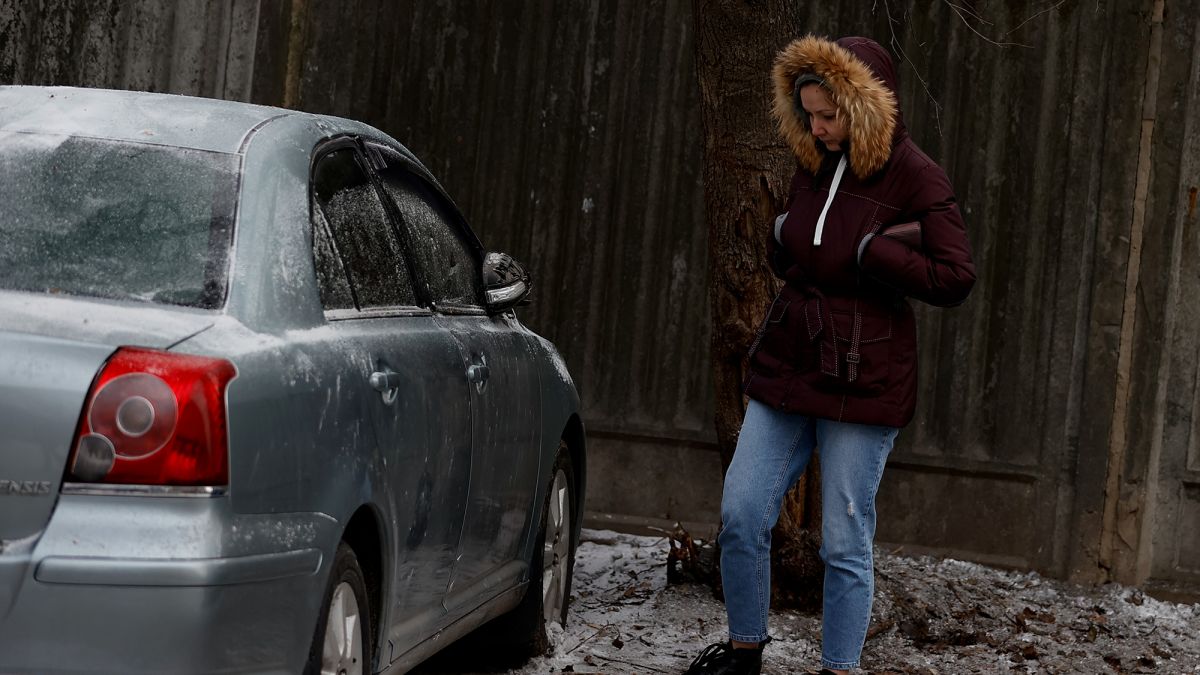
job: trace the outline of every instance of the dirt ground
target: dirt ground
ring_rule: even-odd
[[[959,561],[876,553],[877,589],[872,625],[862,659],[862,673],[932,675],[966,673],[1200,673],[1200,606],[1160,602],[1134,589],[1113,585],[1086,587]],[[726,639],[724,608],[707,587],[694,584],[666,585],[667,539],[586,530],[578,554],[568,627],[552,631],[553,651],[512,672],[527,675],[555,673],[682,673],[705,644]],[[773,610],[770,618],[773,641],[764,654],[764,673],[801,673],[819,668],[820,614]]]

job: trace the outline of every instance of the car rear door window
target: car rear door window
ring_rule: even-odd
[[[343,273],[334,262],[338,257],[343,262],[353,300],[359,309],[395,307],[411,307],[417,304],[405,258],[378,194],[360,163],[355,148],[345,147],[324,154],[316,165],[313,178],[314,252],[322,282],[322,299],[328,310],[346,306],[346,287],[339,287],[338,277]],[[323,242],[317,232],[327,226],[330,238]],[[322,245],[328,245],[330,250],[322,251]]]
[[[326,310],[355,310],[356,306],[345,268],[334,246],[328,223],[320,210],[314,208],[313,237],[315,266],[321,301]]]
[[[481,311],[483,307],[483,289],[480,252],[477,245],[461,226],[461,217],[436,188],[406,168],[400,154],[379,146],[371,146],[383,159],[384,166],[378,173],[385,192],[395,205],[405,229],[406,239],[419,280],[427,296],[439,311]]]

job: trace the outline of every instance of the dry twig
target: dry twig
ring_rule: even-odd
[[[1019,29],[1032,20],[1037,17],[1057,9],[1067,1],[1065,0],[1060,0],[1052,6],[1045,9],[1034,14],[1017,24],[1016,26],[1005,33],[1006,36]]]
[[[644,669],[655,672],[662,673],[669,672],[667,671],[644,664],[640,664],[611,657],[596,653],[594,653],[593,656],[608,662],[618,663]]]

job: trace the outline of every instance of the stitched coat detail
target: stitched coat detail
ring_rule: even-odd
[[[751,351],[746,393],[759,401],[785,411],[848,422],[903,427],[913,418],[916,402],[917,364],[916,324],[908,297],[939,306],[963,303],[975,282],[975,270],[963,221],[945,172],[921,151],[909,137],[897,104],[895,70],[887,51],[869,38],[827,39],[809,36],[792,43],[778,55],[773,73],[776,91],[775,114],[782,135],[796,153],[798,168],[792,179],[785,217],[775,237],[775,227],[765,228],[771,267],[785,283],[764,319]],[[808,71],[826,80],[840,115],[847,123],[849,167],[830,202],[828,198],[840,152],[830,152],[808,130],[793,108],[792,83]],[[891,225],[920,222],[922,239],[918,249],[877,234]],[[830,205],[819,246],[813,244],[817,221],[827,201]],[[861,261],[857,253],[865,238]]]

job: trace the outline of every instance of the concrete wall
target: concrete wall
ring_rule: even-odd
[[[700,180],[699,129],[689,15],[683,2],[429,2],[297,0],[49,0],[38,2],[0,0],[0,83],[59,84],[171,92],[256,102],[361,119],[403,140],[443,180],[484,242],[527,263],[535,280],[534,303],[522,311],[522,320],[557,343],[578,383],[586,416],[595,480],[589,505],[598,511],[715,522],[721,468],[712,443],[712,403],[705,265],[707,251]]]
[[[894,455],[880,495],[881,540],[1083,579],[1117,578],[1168,591],[1200,587],[1200,358],[1194,299],[1200,287],[1195,201],[1200,179],[1200,7],[1197,0],[1102,0],[1090,3],[979,5],[980,18],[938,2],[810,3],[805,27],[821,34],[870,34],[892,49],[900,65],[902,107],[914,138],[949,171],[964,210],[981,269],[977,292],[963,309],[921,311],[921,408]],[[698,112],[693,64],[691,4],[677,1],[531,0],[526,2],[233,0],[178,3],[165,0],[0,0],[0,82],[75,84],[178,92],[256,101],[359,118],[386,129],[424,157],[458,200],[485,242],[527,261],[536,277],[535,301],[522,318],[561,347],[583,394],[593,467],[589,507],[627,522],[645,518],[716,523],[720,476],[713,440]]]

